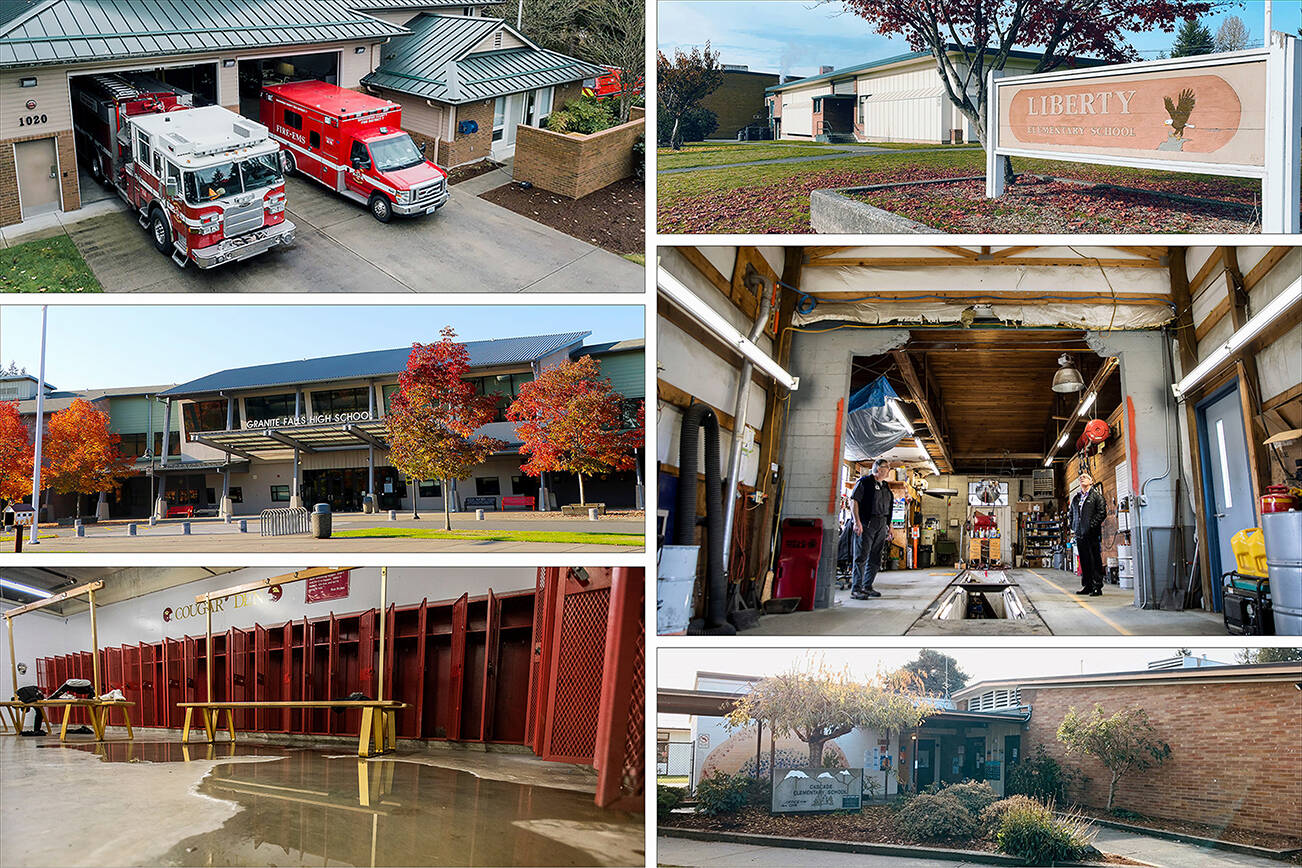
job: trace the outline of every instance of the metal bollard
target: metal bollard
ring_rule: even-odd
[[[239,533],[247,533],[248,529],[247,524],[247,520],[239,520]]]
[[[391,509],[388,513],[389,521],[397,521],[397,514],[396,510]]]
[[[151,515],[148,520],[149,527],[152,527],[156,525],[158,520],[156,516]]]
[[[485,521],[485,514],[483,508],[477,508],[476,511],[476,521]]]
[[[317,539],[330,539],[332,530],[332,516],[329,504],[323,503],[316,503],[310,518],[311,535]]]
[[[78,537],[85,537],[85,529],[83,524],[79,519],[75,523],[75,535]]]
[[[129,536],[137,536],[137,526],[134,522],[127,525],[127,532]]]
[[[588,509],[588,519],[591,521],[598,521],[598,508],[593,507]]]
[[[184,521],[182,524],[182,535],[191,535],[191,523],[188,521]]]

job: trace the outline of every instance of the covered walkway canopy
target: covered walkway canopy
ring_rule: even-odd
[[[388,449],[383,419],[340,424],[336,423],[276,428],[251,428],[195,434],[192,438],[194,442],[250,459],[265,458],[268,453],[282,452],[286,449],[297,449],[306,453],[337,451],[371,447],[382,449]]]

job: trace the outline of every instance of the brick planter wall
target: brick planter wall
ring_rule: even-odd
[[[517,181],[527,181],[538,187],[574,199],[580,198],[634,174],[633,144],[644,134],[645,123],[644,110],[634,107],[628,122],[591,135],[563,134],[521,125],[517,131],[513,178]]]
[[[81,207],[80,193],[73,131],[69,129],[52,134],[48,132],[8,138],[0,142],[0,154],[4,155],[0,160],[0,226],[16,225],[22,221],[22,217],[18,191],[16,160],[14,154],[13,143],[55,137],[61,175],[62,203],[64,212],[75,211]]]
[[[1064,764],[1080,768],[1091,780],[1071,796],[1099,810],[1106,806],[1110,773],[1096,760],[1078,754],[1067,756],[1055,733],[1070,707],[1087,714],[1097,701],[1108,715],[1132,706],[1144,707],[1159,737],[1170,743],[1172,754],[1161,767],[1147,772],[1134,772],[1120,780],[1114,806],[1146,815],[1295,836],[1302,827],[1302,695],[1290,681],[1223,684],[1172,684],[1114,687],[1021,688],[1022,701],[1034,710],[1023,746],[1023,755],[1030,758],[1037,744]]]

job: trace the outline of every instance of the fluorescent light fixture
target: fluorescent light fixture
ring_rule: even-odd
[[[887,400],[893,412],[897,419],[912,432],[914,425],[904,413],[898,399],[891,398]]]
[[[714,334],[731,345],[790,391],[796,391],[799,386],[799,378],[793,376],[755,344],[748,339],[721,315],[661,266],[657,273],[657,284],[666,297],[683,309]]]
[[[1098,394],[1092,391],[1082,403],[1077,412],[1077,415],[1082,416],[1087,412],[1094,403]]]
[[[928,463],[929,466],[933,475],[941,475],[936,465],[933,460],[929,460]]]
[[[225,59],[221,62],[224,68],[232,68],[236,66],[236,61],[232,59]]]
[[[1302,299],[1302,278],[1299,278],[1277,295],[1225,342],[1213,351],[1178,382],[1172,385],[1173,395],[1179,400],[1226,361],[1232,354],[1281,316],[1285,311]]]
[[[16,591],[36,596],[43,599],[54,596],[49,592],[16,582],[6,579],[0,579],[0,586]]]
[[[927,454],[927,450],[922,442],[919,437],[914,436],[913,441],[916,447],[925,454]]]
[[[1054,459],[1054,455],[1049,455],[1045,460],[1043,466],[1047,468],[1050,467]]]
[[[1069,430],[1064,430],[1056,445],[1056,448],[1061,448],[1066,442],[1068,438],[1069,434]]]

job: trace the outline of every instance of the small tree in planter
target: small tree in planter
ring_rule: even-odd
[[[90,495],[117,488],[120,480],[129,473],[133,462],[119,451],[120,436],[110,431],[108,414],[98,410],[88,401],[79,398],[65,410],[52,414],[47,424],[47,437],[44,450],[50,489],[58,493],[77,495],[75,515],[80,519],[82,495]]]
[[[464,345],[456,342],[453,328],[445,327],[438,342],[430,344],[415,343],[385,419],[392,466],[415,479],[439,479],[442,484],[445,530],[450,530],[451,480],[463,478],[505,444],[493,438],[475,435],[476,430],[494,420],[497,400],[494,396],[477,394],[474,384],[464,378],[469,370],[469,355]]]
[[[887,734],[915,727],[931,713],[932,708],[923,698],[914,677],[897,673],[879,676],[871,683],[856,682],[846,671],[835,672],[820,664],[804,670],[795,668],[784,674],[763,679],[738,700],[727,720],[730,727],[744,726],[751,720],[768,721],[772,736],[792,735],[809,745],[809,766],[822,766],[825,743],[859,728],[871,728]]]
[[[624,415],[624,400],[608,379],[601,376],[599,363],[590,356],[584,356],[576,362],[566,362],[541,374],[534,380],[522,386],[518,396],[506,411],[507,419],[517,423],[516,431],[522,442],[520,453],[529,457],[521,470],[534,477],[543,472],[567,471],[575,473],[578,479],[581,505],[588,505],[584,489],[584,476],[632,469],[636,462],[634,452],[643,442],[642,408],[640,404],[631,426]]]
[[[1171,754],[1170,745],[1156,737],[1155,730],[1143,708],[1132,707],[1106,717],[1100,704],[1096,704],[1089,715],[1079,713],[1074,707],[1070,708],[1059,727],[1057,737],[1066,747],[1068,753],[1081,753],[1098,759],[1111,774],[1107,805],[1109,812],[1113,809],[1118,782],[1129,772],[1146,770],[1160,766]]]

